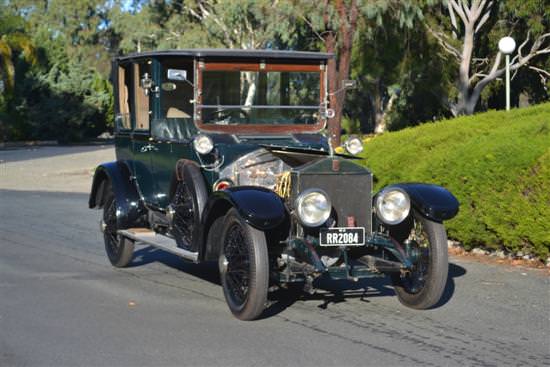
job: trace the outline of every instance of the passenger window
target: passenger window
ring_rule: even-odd
[[[151,74],[151,61],[133,65],[133,76],[134,90],[136,130],[149,130],[150,112],[150,99],[148,93],[148,91],[141,86],[141,80],[146,73],[149,77]]]
[[[130,110],[130,100],[129,93],[131,89],[132,77],[131,68],[130,65],[118,66],[118,100],[119,112],[116,117],[116,130],[130,130],[132,127],[131,123]]]

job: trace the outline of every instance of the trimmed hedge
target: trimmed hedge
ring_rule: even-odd
[[[449,189],[461,202],[459,215],[446,223],[449,237],[461,241],[466,248],[482,246],[494,249],[504,248],[511,252],[521,251],[545,258],[550,255],[550,102],[532,107],[509,111],[494,111],[433,123],[427,123],[420,126],[378,136],[368,141],[362,154],[365,164],[374,172],[376,189],[395,182],[423,182],[439,184]]]

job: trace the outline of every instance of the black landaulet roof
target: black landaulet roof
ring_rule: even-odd
[[[334,55],[330,53],[300,51],[278,50],[254,50],[232,49],[174,49],[172,50],[146,51],[147,52],[134,53],[116,57],[117,60],[121,61],[125,60],[161,56],[184,56],[196,58],[240,58],[244,59],[248,58],[257,59],[282,59],[317,60],[321,61],[331,59]]]

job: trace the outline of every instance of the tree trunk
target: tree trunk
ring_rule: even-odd
[[[472,114],[467,112],[467,106],[469,103],[470,95],[469,91],[470,81],[470,67],[474,45],[474,31],[473,24],[466,24],[465,29],[464,39],[459,70],[459,79],[458,83],[459,95],[457,107],[459,113]]]
[[[394,104],[397,99],[397,94],[392,94],[389,99],[385,106],[382,105],[383,110],[376,114],[374,133],[376,134],[380,134],[384,133],[387,129],[387,118],[392,109]]]
[[[332,147],[340,146],[341,114],[339,116],[337,112],[338,101],[335,94],[337,82],[339,78],[336,64],[336,60],[333,58],[328,60],[327,67],[327,71],[328,87],[330,108],[334,109],[335,113],[334,117],[328,120],[328,128],[330,143]],[[328,53],[336,53],[336,40],[334,35],[332,32],[328,32],[325,36],[325,48]]]
[[[248,89],[246,99],[244,105],[247,106],[252,106],[253,104],[254,98],[256,94],[256,80],[255,76],[256,75],[251,72],[245,72],[244,74],[248,85]]]
[[[345,99],[345,91],[340,90],[342,80],[349,78],[352,48],[354,34],[357,26],[358,9],[357,0],[352,0],[348,6],[343,0],[336,0],[335,8],[339,18],[338,34],[341,39],[337,43],[335,32],[331,31],[326,32],[324,37],[326,52],[336,53],[338,57],[338,66],[335,59],[329,60],[327,67],[327,75],[330,93],[329,97],[330,107],[334,110],[335,114],[334,118],[330,119],[328,123],[331,143],[333,147],[339,146],[341,142],[341,121],[343,113],[343,107]],[[325,12],[325,24],[328,24],[329,15]]]

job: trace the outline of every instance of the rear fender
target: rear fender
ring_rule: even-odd
[[[459,202],[453,194],[441,186],[429,184],[415,183],[400,183],[384,188],[389,190],[393,187],[400,188],[408,194],[411,200],[412,207],[426,217],[437,222],[442,222],[455,217],[459,210]]]
[[[132,227],[136,222],[145,212],[143,205],[137,190],[132,180],[130,171],[126,165],[122,162],[108,162],[98,166],[94,174],[89,200],[89,208],[103,208],[108,193],[107,190],[110,183],[116,200],[117,208],[117,226],[122,229]]]

